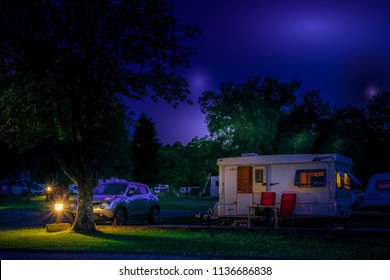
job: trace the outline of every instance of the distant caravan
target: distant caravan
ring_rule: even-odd
[[[370,178],[366,187],[362,205],[364,207],[390,207],[390,172],[381,173],[373,174]]]

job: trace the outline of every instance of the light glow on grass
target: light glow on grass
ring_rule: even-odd
[[[92,234],[81,234],[75,233],[70,230],[56,233],[46,233],[44,229],[14,230],[0,231],[0,249],[44,249],[127,252],[162,253],[189,254],[229,255],[233,256],[284,259],[387,259],[390,251],[390,241],[387,233],[340,231],[299,231],[293,232],[287,231],[228,229],[212,229],[202,228],[198,229],[184,228],[152,228],[148,226],[113,227],[107,226],[97,226],[98,231]]]

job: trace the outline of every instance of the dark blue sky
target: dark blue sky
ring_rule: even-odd
[[[365,106],[371,95],[381,91],[390,91],[390,1],[342,1],[308,1],[212,0],[176,0],[176,15],[180,22],[199,26],[202,34],[189,42],[200,55],[192,57],[190,68],[182,72],[190,84],[194,106],[183,104],[174,110],[164,102],[154,103],[147,99],[141,102],[133,102],[131,107],[138,115],[143,112],[154,121],[160,141],[166,145],[179,141],[186,145],[194,136],[202,137],[208,133],[203,116],[196,101],[203,91],[208,90],[218,91],[219,84],[230,81],[241,84],[248,77],[258,75],[271,75],[280,77],[282,81],[289,81],[295,77],[302,81],[301,92],[320,87],[322,96],[333,105],[344,106]]]

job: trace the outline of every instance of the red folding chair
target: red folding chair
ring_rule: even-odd
[[[275,206],[275,202],[276,194],[275,192],[262,192],[261,195],[260,201],[260,205],[265,206]]]
[[[269,218],[269,226],[271,226],[272,222],[275,221],[276,217],[276,210],[275,206],[276,194],[275,192],[262,192],[261,194],[260,203],[260,207],[263,207],[259,214],[261,216],[265,216],[268,220]]]
[[[291,219],[291,226],[293,225],[293,221],[295,208],[296,204],[296,193],[282,193],[280,205],[279,214],[279,222],[283,222],[282,221],[287,219]]]

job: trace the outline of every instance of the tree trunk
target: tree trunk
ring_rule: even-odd
[[[198,197],[202,197],[206,192],[206,189],[210,181],[211,175],[213,174],[209,173],[208,172],[207,179],[204,184],[201,190],[198,194]]]
[[[82,156],[73,156],[78,153],[71,152],[72,156],[65,161],[66,156],[63,156],[59,153],[53,153],[54,157],[67,177],[77,185],[78,191],[77,211],[75,221],[72,226],[72,230],[76,232],[82,232],[84,233],[97,231],[96,230],[93,214],[93,191],[97,181],[95,173],[91,167],[84,161]]]
[[[96,229],[93,214],[93,197],[92,193],[95,186],[92,179],[88,180],[81,180],[81,183],[78,184],[78,196],[77,207],[78,205],[75,221],[72,227],[73,231],[78,232],[92,232],[96,231]]]

